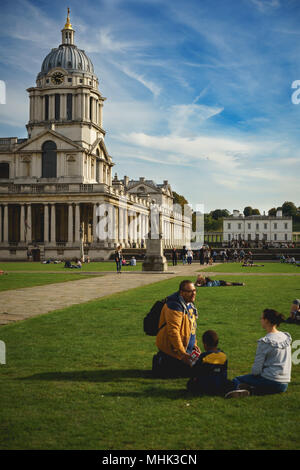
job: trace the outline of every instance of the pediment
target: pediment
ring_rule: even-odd
[[[36,136],[30,139],[23,143],[18,147],[16,151],[17,153],[24,152],[37,152],[41,151],[43,145],[46,141],[50,140],[56,143],[58,152],[59,150],[70,151],[79,150],[83,151],[84,149],[79,145],[75,143],[71,140],[61,134],[49,129],[42,132]]]
[[[92,154],[97,156],[97,154],[100,153],[100,155],[103,155],[105,160],[109,163],[110,163],[112,162],[112,158],[109,154],[107,150],[106,146],[103,139],[98,137],[92,145],[90,151]]]
[[[161,193],[160,188],[157,187],[154,183],[145,181],[140,181],[132,183],[128,189],[129,192],[136,193],[147,193],[145,194],[152,193]]]

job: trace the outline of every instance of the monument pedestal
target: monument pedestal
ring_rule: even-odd
[[[162,242],[162,238],[156,239],[152,239],[148,238],[147,243],[147,248],[145,258],[142,265],[142,271],[158,271],[162,272],[168,270],[168,265],[167,260],[163,253]]]

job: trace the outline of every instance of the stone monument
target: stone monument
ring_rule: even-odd
[[[146,271],[163,272],[168,270],[168,265],[167,260],[163,253],[163,246],[162,219],[162,214],[155,204],[153,205],[151,210],[150,225],[147,241],[146,252],[145,258],[142,265],[142,271]],[[158,224],[154,227],[153,221],[158,221]]]

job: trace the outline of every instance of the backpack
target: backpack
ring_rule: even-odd
[[[165,322],[160,328],[158,327],[161,313],[162,309],[165,304],[167,300],[167,298],[164,299],[156,302],[152,307],[150,311],[146,316],[144,319],[143,323],[144,331],[147,335],[152,336],[156,336],[160,329],[164,327],[166,324]]]

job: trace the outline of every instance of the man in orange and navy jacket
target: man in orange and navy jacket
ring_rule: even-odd
[[[179,291],[168,297],[160,315],[159,330],[156,339],[156,344],[159,350],[158,354],[153,359],[153,371],[155,376],[191,376],[192,366],[193,362],[190,355],[195,349],[200,354],[201,351],[197,345],[196,331],[198,314],[194,303],[196,295],[196,289],[192,281],[187,280],[180,282]]]

